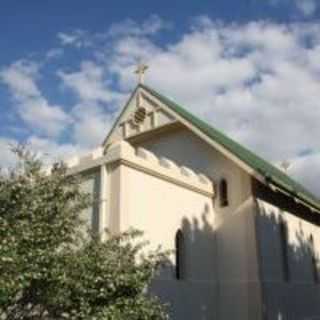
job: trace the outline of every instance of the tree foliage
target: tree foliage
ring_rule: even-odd
[[[102,243],[97,236],[83,237],[82,224],[79,213],[90,205],[89,197],[81,191],[79,178],[67,175],[66,169],[63,164],[57,164],[49,175],[44,173],[41,162],[23,147],[19,147],[14,150],[20,159],[17,167],[6,174],[0,172],[0,319],[12,320],[19,319],[27,320],[36,319],[97,319],[163,320],[167,318],[164,308],[157,299],[147,294],[147,288],[159,265],[165,258],[165,253],[158,251],[143,254],[144,243],[140,239],[140,232],[134,231],[117,236],[111,236]]]

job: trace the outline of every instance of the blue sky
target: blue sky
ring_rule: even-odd
[[[0,15],[1,47],[0,62],[0,146],[3,151],[0,157],[0,164],[6,166],[12,164],[13,158],[8,149],[9,143],[26,142],[34,149],[52,159],[84,152],[100,144],[136,83],[133,73],[135,65],[140,58],[150,65],[146,80],[149,85],[187,106],[190,110],[276,164],[284,160],[291,160],[289,172],[319,195],[320,157],[319,127],[320,107],[320,5],[317,0],[269,0],[163,1],[73,1],[31,1],[3,0]]]

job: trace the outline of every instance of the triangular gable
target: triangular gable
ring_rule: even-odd
[[[212,146],[247,172],[261,182],[273,188],[274,187],[310,207],[320,211],[320,201],[302,186],[273,165],[263,159],[203,121],[192,114],[171,100],[148,87],[140,84],[134,91],[129,100],[103,144],[104,147],[118,139],[123,139],[145,131],[151,131],[156,128],[176,122],[180,122],[187,127],[203,140]],[[136,111],[141,105],[145,108],[150,118],[141,126],[133,125],[134,130],[130,132],[131,128],[130,124]],[[151,118],[155,116],[157,120]]]
[[[172,112],[157,99],[151,98],[149,93],[139,86],[138,86],[131,96],[107,137],[103,143],[104,147],[116,141],[133,137],[142,133],[146,132],[172,124],[176,122],[176,119]]]

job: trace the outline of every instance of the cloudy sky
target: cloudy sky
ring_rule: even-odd
[[[150,67],[145,82],[158,91],[168,96],[275,164],[288,159],[291,163],[289,173],[320,196],[320,4],[318,0],[264,0],[164,1],[84,0],[53,1],[33,0],[3,0],[0,15],[0,166],[12,165],[13,157],[8,150],[8,145],[20,142],[27,143],[35,150],[53,159],[81,153],[100,144],[136,83],[133,71],[138,60],[143,59]]]

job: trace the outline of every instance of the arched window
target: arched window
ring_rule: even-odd
[[[228,206],[229,203],[228,198],[228,185],[226,179],[222,178],[224,179],[221,179],[219,186],[220,204],[221,207],[225,207]]]
[[[176,232],[175,241],[175,254],[176,260],[175,271],[176,279],[179,280],[183,279],[184,275],[184,266],[185,248],[184,237],[183,233],[180,229]]]
[[[319,281],[318,269],[317,262],[317,258],[315,253],[314,240],[312,235],[310,235],[309,242],[310,252],[312,267],[313,278],[315,283],[318,283]]]
[[[288,282],[290,279],[290,275],[288,255],[288,232],[286,223],[283,221],[281,221],[280,224],[280,236],[282,256],[282,261],[283,277],[284,281]]]

